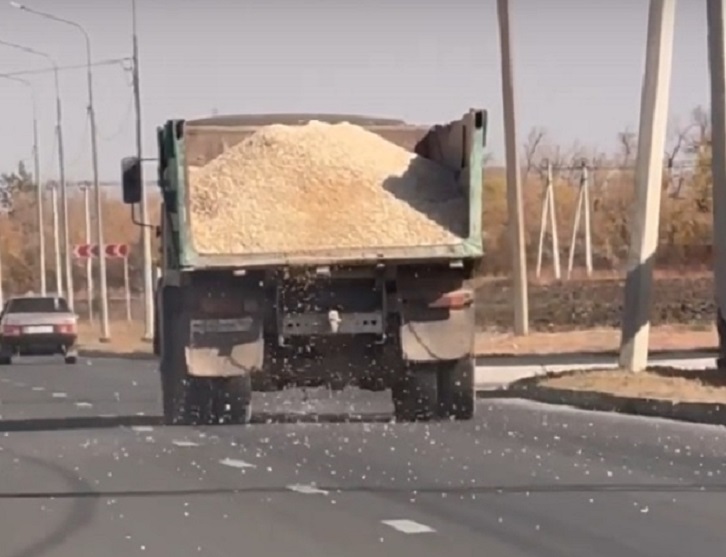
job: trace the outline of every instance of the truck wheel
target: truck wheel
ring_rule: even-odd
[[[245,377],[217,378],[213,379],[212,408],[211,418],[213,423],[228,424],[248,424],[251,419],[251,405],[250,401],[252,389],[251,378],[247,376]]]
[[[375,392],[380,392],[386,390],[386,385],[384,379],[379,377],[364,377],[359,380],[358,385],[359,389]]]
[[[181,306],[179,287],[164,287],[162,292],[163,303],[160,317],[165,320],[162,326],[163,335],[160,339],[161,356],[159,366],[161,381],[164,422],[169,425],[199,425],[210,421],[209,411],[210,391],[207,379],[187,376],[185,349],[188,339],[188,332],[185,321],[179,310]]]
[[[467,358],[445,362],[438,364],[439,369],[438,373],[439,405],[440,416],[444,418],[453,418],[457,420],[470,420],[474,416],[476,399],[475,386],[475,364],[473,358]]]
[[[155,314],[154,317],[155,320],[152,341],[152,346],[153,354],[158,357],[161,352],[160,346],[159,329],[158,318],[158,314]]]
[[[396,421],[427,421],[436,417],[438,408],[438,379],[436,367],[426,364],[413,364],[408,367],[403,376],[396,380],[392,389],[392,395]]]
[[[717,369],[720,370],[726,370],[726,321],[719,308],[717,310],[716,320],[719,349],[719,354],[716,361]]]

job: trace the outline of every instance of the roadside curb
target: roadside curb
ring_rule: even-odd
[[[79,356],[90,359],[119,359],[135,361],[151,361],[157,358],[151,353],[138,352],[126,353],[117,353],[98,350],[86,350],[80,347],[79,352]]]
[[[713,403],[675,402],[657,399],[626,397],[594,391],[578,391],[545,387],[538,384],[540,377],[530,377],[504,387],[477,391],[477,399],[496,398],[514,398],[530,400],[547,404],[575,407],[583,410],[649,417],[655,417],[684,422],[711,425],[726,425],[726,405]]]

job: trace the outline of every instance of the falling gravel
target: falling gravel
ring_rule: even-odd
[[[343,249],[408,247],[459,244],[466,235],[468,205],[453,171],[406,150],[372,132],[348,123],[332,124],[313,121],[303,126],[272,125],[262,128],[202,167],[189,168],[190,229],[194,247],[200,254],[272,253]]]

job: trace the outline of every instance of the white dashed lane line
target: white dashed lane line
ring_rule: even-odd
[[[199,444],[192,441],[184,440],[173,440],[172,443],[174,446],[181,447],[197,447],[200,445]]]
[[[320,489],[314,486],[310,485],[303,485],[295,484],[293,485],[288,485],[287,488],[292,491],[303,494],[313,494],[328,495],[329,493],[328,491]]]
[[[75,405],[76,407],[81,408],[92,408],[93,406],[91,403],[87,402],[76,402]]]
[[[131,429],[135,432],[139,433],[144,432],[150,432],[154,431],[153,427],[147,426],[133,426]]]
[[[220,464],[226,466],[234,468],[242,469],[251,468],[256,468],[256,465],[241,460],[226,458],[219,461]]]
[[[56,392],[52,393],[52,398],[62,399],[63,398],[67,398],[67,394],[63,392]]]
[[[40,386],[34,386],[36,387],[32,387],[32,391],[38,392],[42,392],[45,391],[45,388]]]
[[[407,519],[395,519],[393,520],[383,520],[382,523],[393,528],[398,531],[407,534],[435,533],[434,529],[426,525]]]

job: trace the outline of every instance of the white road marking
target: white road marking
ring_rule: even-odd
[[[147,426],[132,426],[132,430],[136,432],[150,432],[154,430],[153,427]]]
[[[172,444],[178,447],[197,447],[200,445],[199,444],[192,441],[182,440],[174,440],[173,439]]]
[[[32,391],[39,392],[45,391],[45,389],[44,387],[36,386],[37,387],[32,387]]]
[[[395,529],[403,533],[408,534],[435,533],[434,529],[430,527],[411,520],[403,519],[395,519],[393,520],[383,520],[382,523]]]
[[[61,392],[56,392],[52,393],[52,398],[67,398],[67,393]]]
[[[87,402],[76,402],[75,405],[76,407],[81,408],[92,408],[93,406],[91,403]]]
[[[242,469],[249,468],[256,468],[256,465],[240,460],[226,458],[219,461],[220,464],[231,467],[236,468]]]
[[[317,488],[311,485],[303,485],[295,484],[293,485],[288,485],[287,488],[292,491],[303,494],[315,494],[328,495],[328,491]]]

